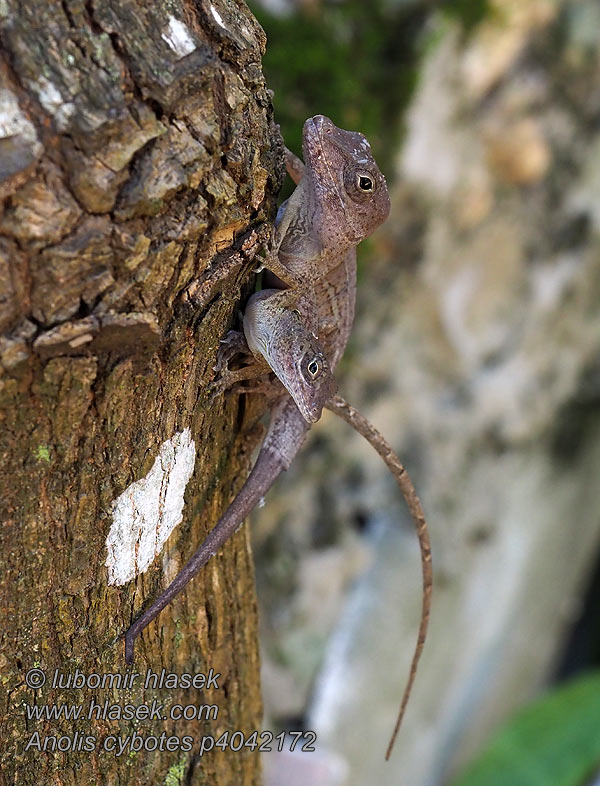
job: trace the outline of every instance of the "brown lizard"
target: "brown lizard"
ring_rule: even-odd
[[[239,526],[272,484],[281,470],[287,468],[300,448],[310,424],[319,418],[325,402],[335,413],[345,418],[376,447],[398,480],[417,525],[423,558],[424,588],[423,612],[417,647],[397,723],[387,753],[389,757],[410,692],[427,627],[431,581],[429,547],[424,520],[416,495],[401,465],[383,438],[352,408],[339,398],[331,398],[336,386],[331,375],[344,350],[353,321],[356,277],[355,246],[388,216],[390,205],[385,181],[372,156],[364,135],[339,129],[328,119],[319,115],[306,121],[303,134],[304,164],[287,150],[287,168],[298,187],[278,213],[273,247],[264,264],[264,281],[270,288],[255,294],[249,301],[244,318],[244,334],[253,359],[245,368],[223,375],[222,387],[244,379],[262,376],[268,368],[274,371],[283,385],[276,386],[269,428],[255,465],[244,486],[210,534],[167,589],[126,633],[126,660],[131,663],[135,638],[191,579]]]

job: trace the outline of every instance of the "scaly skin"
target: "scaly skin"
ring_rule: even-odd
[[[265,275],[266,286],[279,286],[282,290],[278,296],[285,307],[299,309],[305,323],[318,338],[334,370],[345,348],[353,320],[356,285],[356,245],[371,234],[389,216],[390,202],[386,182],[371,154],[369,143],[362,134],[339,129],[326,117],[320,115],[306,120],[303,130],[303,153],[305,164],[287,151],[287,168],[297,186],[283,209],[275,231],[273,249],[264,266],[274,276]]]
[[[259,363],[264,361],[269,369],[273,371],[292,397],[304,419],[310,424],[320,419],[324,404],[335,392],[337,387],[328,361],[317,339],[308,332],[298,311],[283,308],[277,298],[272,296],[280,290],[266,289],[258,292],[249,299],[244,315],[244,331],[248,347]]]

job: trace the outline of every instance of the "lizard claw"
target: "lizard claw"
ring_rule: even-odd
[[[208,384],[209,400],[211,403],[218,397],[228,391],[235,391],[235,388],[239,381],[240,373],[239,371],[232,371],[227,368],[223,369],[225,370],[219,371],[218,375],[213,381]]]
[[[222,377],[208,384],[209,399],[209,403],[211,403],[222,394],[225,392],[227,386],[222,383]]]
[[[241,354],[247,351],[247,347],[244,335],[239,331],[230,330],[224,339],[219,340],[221,345],[218,352],[215,366],[213,366],[213,371],[220,373],[226,373],[229,369],[229,363],[236,354]]]

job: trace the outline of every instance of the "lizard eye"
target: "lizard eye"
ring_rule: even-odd
[[[358,173],[356,178],[356,182],[359,189],[364,192],[373,192],[374,188],[373,180],[367,175],[362,174]]]
[[[344,183],[346,192],[353,201],[360,203],[369,202],[377,190],[378,183],[373,173],[365,168],[357,168],[349,167],[344,173]]]
[[[306,368],[309,376],[313,380],[317,378],[320,374],[322,370],[323,366],[321,360],[318,356],[314,356],[307,364]]]

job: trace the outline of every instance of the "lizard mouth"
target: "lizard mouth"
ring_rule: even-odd
[[[318,422],[322,412],[322,406],[315,403],[311,403],[304,397],[302,389],[290,389],[290,392],[305,421],[311,424]]]
[[[301,409],[301,413],[306,421],[311,424],[315,423],[321,418],[322,408],[315,407],[309,408],[305,408]]]

